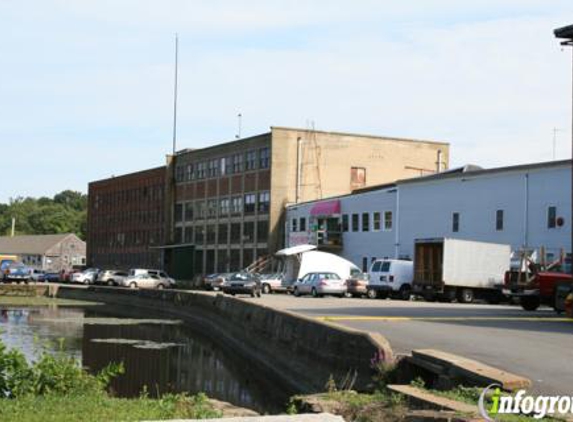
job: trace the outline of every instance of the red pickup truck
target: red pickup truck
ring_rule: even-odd
[[[524,272],[520,274],[518,271],[512,270],[505,273],[505,284],[503,289],[503,293],[508,296],[518,298],[523,309],[529,311],[534,311],[542,304],[553,307],[558,312],[562,311],[558,295],[563,291],[563,287],[569,290],[573,288],[573,276],[567,273],[551,271],[542,271]]]

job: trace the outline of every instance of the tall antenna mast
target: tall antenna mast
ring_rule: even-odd
[[[237,133],[235,137],[236,139],[240,139],[242,130],[242,113],[238,113],[237,115],[238,123],[238,129]]]
[[[175,68],[174,73],[175,71],[174,86],[174,94],[173,117],[173,155],[175,155],[177,146],[176,147],[177,129],[177,100],[178,78],[178,35],[176,32],[175,37]]]

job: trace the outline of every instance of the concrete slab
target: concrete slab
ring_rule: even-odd
[[[391,391],[402,394],[413,400],[427,405],[427,407],[438,410],[445,410],[457,412],[465,414],[474,415],[478,415],[478,408],[475,406],[454,400],[439,396],[410,385],[389,385],[388,387]]]

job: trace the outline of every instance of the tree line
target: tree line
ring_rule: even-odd
[[[0,236],[11,235],[12,218],[16,218],[15,235],[21,235],[73,233],[85,240],[87,229],[87,195],[71,190],[66,190],[56,194],[53,198],[43,197],[38,198],[24,197],[13,198],[7,203],[0,203]]]

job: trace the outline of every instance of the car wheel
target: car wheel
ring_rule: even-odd
[[[523,309],[527,311],[535,311],[540,305],[540,300],[538,296],[524,296],[520,298],[520,303]]]
[[[372,289],[368,289],[367,292],[367,297],[371,299],[375,299],[379,296],[378,295],[377,291]]]
[[[135,282],[131,282],[129,285],[130,288],[132,289],[136,289],[137,287],[137,283]]]
[[[158,290],[163,290],[165,286],[162,284],[158,284],[157,287]]]
[[[316,289],[316,288],[313,287],[311,291],[311,293],[312,297],[316,298],[319,297],[318,293]]]
[[[406,284],[405,284],[401,286],[399,290],[399,298],[402,300],[406,300],[406,301],[410,300],[411,294],[411,289],[410,285]]]
[[[297,287],[295,287],[293,293],[295,297],[299,297],[300,295],[300,293]]]
[[[474,299],[474,293],[472,289],[463,289],[460,291],[458,291],[457,299],[459,303],[472,303]]]
[[[113,279],[109,279],[111,280],[108,280],[107,284],[109,285],[107,286],[114,286],[115,284],[114,280]]]
[[[262,289],[262,293],[266,294],[270,294],[271,293],[271,289],[269,284],[263,284]]]

